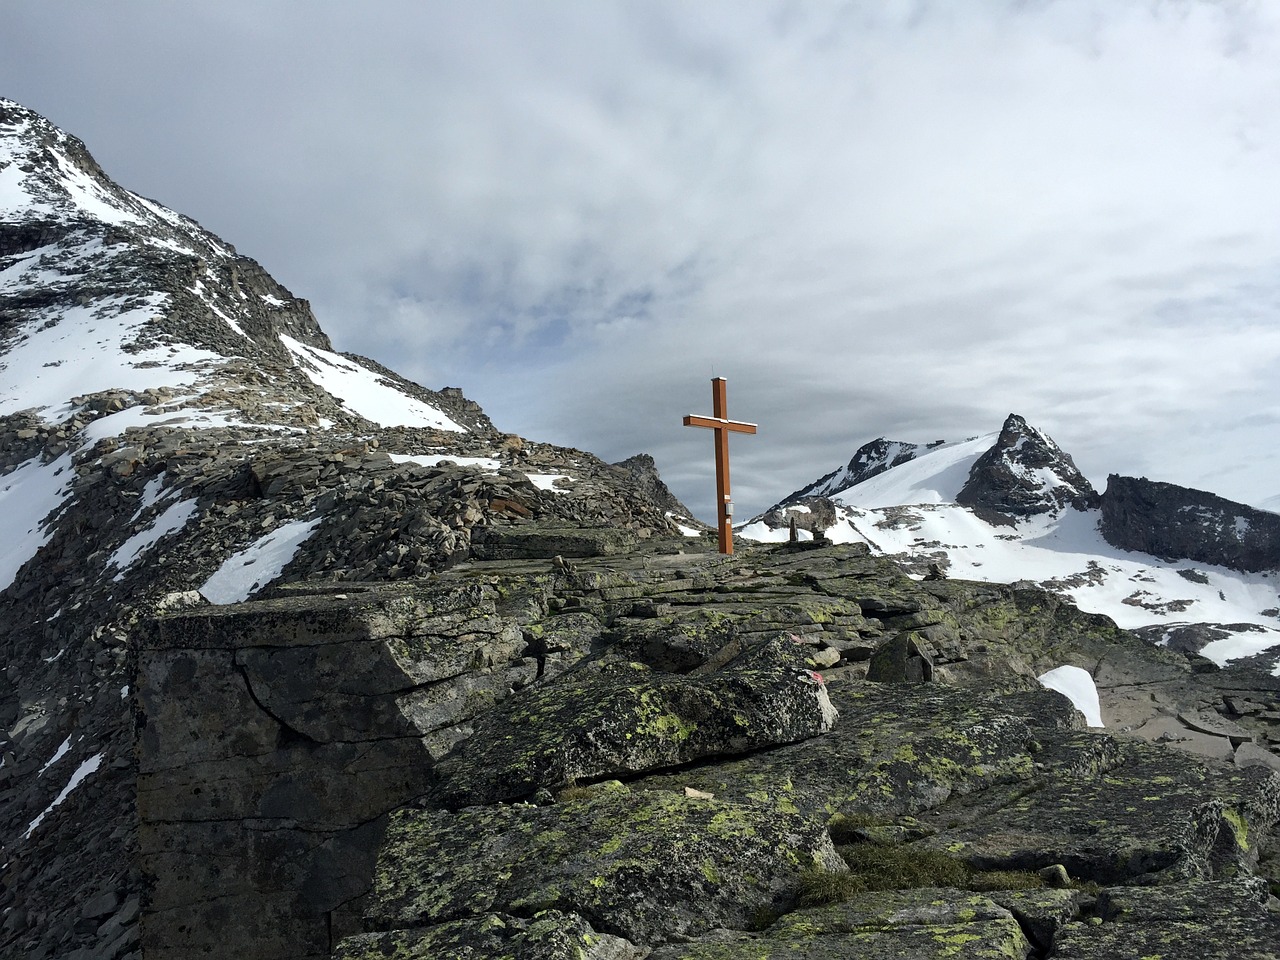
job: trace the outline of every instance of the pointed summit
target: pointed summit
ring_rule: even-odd
[[[967,481],[956,496],[956,503],[970,507],[990,522],[1008,522],[1014,519],[1039,514],[1058,513],[1067,508],[1086,509],[1097,505],[1099,495],[1076,467],[1070,455],[1061,450],[1053,440],[1012,412],[1006,419],[996,443],[973,463]]]

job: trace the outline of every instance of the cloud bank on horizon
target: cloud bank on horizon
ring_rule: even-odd
[[[382,2],[354,7],[328,1],[196,5],[127,0],[94,7],[55,0],[12,0],[0,44],[0,89],[80,137],[121,184],[199,219],[311,302],[338,348],[374,357],[428,386],[459,385],[504,429],[618,458],[647,450],[676,494],[709,519],[713,488],[709,437],[679,425],[683,413],[710,413],[709,377],[728,376],[730,417],[761,423],[759,435],[733,441],[734,489],[742,517],[844,462],[858,445],[880,435],[918,442],[990,432],[1013,410],[1052,435],[1097,485],[1109,471],[1149,476],[1260,504],[1277,495],[1280,451],[1280,5],[1226,0],[810,3],[786,2]]]

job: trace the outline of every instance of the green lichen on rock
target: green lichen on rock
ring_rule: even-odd
[[[624,939],[596,932],[582,917],[548,909],[530,919],[498,914],[491,914],[424,927],[348,937],[336,945],[333,960],[439,960],[446,957],[452,960],[640,960],[646,953]]]
[[[1139,741],[1113,740],[1109,753],[1114,764],[1092,774],[1061,778],[1011,799],[990,816],[977,815],[968,823],[945,829],[927,842],[987,869],[1039,869],[1060,862],[1073,877],[1107,883],[1168,881],[1207,877],[1244,868],[1252,854],[1243,825],[1246,815],[1272,825],[1280,815],[1280,778],[1252,769],[1215,775],[1193,757]],[[1045,732],[1041,739],[1051,746],[1044,752],[1061,756],[1111,738],[1104,734]]]
[[[746,927],[755,911],[787,908],[794,900],[801,873],[818,865],[832,872],[845,869],[821,823],[796,815],[764,813],[752,807],[667,793],[612,790],[547,807],[472,807],[461,811],[402,811],[392,818],[379,860],[368,918],[376,928],[390,929],[431,924],[490,912],[571,911],[588,919],[594,927],[645,944],[702,933],[717,927]]]
[[[457,612],[451,639],[414,634],[426,620],[411,603],[398,613],[397,658],[424,671],[463,669],[460,679],[410,692],[475,689],[470,706],[422,770],[429,786],[413,808],[393,814],[383,843],[366,920],[375,932],[343,943],[343,960],[379,956],[542,957],[631,957],[591,950],[653,950],[652,959],[956,957],[1096,956],[1080,944],[1105,943],[1120,957],[1123,926],[1149,954],[1173,958],[1187,918],[1094,916],[1089,882],[1158,884],[1191,897],[1190,877],[1247,877],[1280,812],[1280,779],[1262,771],[1220,771],[1162,747],[1088,730],[1068,699],[1038,687],[1036,673],[1065,661],[1098,663],[1098,675],[1136,684],[1144,674],[1186,676],[1186,663],[1040,591],[952,581],[918,584],[891,563],[844,548],[746,548],[733,557],[670,554],[588,560],[535,570],[524,560],[511,587],[486,568],[460,571],[475,609]],[[895,646],[931,664],[932,683],[879,683],[865,679],[869,662]],[[1213,914],[1208,927],[1231,934],[1236,915]],[[1050,876],[1054,889],[1035,871],[1059,864],[1070,874]],[[524,673],[501,672],[494,659],[518,660]],[[1257,915],[1260,904],[1249,900],[1238,917]]]
[[[1066,925],[1055,942],[1054,957],[1066,960],[1102,960],[1120,956],[1159,956],[1168,960],[1273,960],[1280,955],[1280,915],[1264,909],[1269,890],[1260,878],[1244,877],[1222,881],[1190,881],[1166,886],[1109,888],[1100,895],[1097,910],[1102,922],[1096,928],[1077,923]]]
[[[956,795],[966,795],[997,784],[1030,782],[1035,775],[1031,728],[1022,716],[1024,701],[1006,707],[1001,699],[931,685],[897,686],[853,682],[831,683],[831,697],[840,712],[840,722],[830,734],[739,760],[727,760],[693,774],[648,777],[639,784],[670,789],[682,783],[745,803],[776,794],[779,783],[791,784],[787,799],[798,810],[828,817],[834,814],[892,816],[932,809]],[[1037,701],[1049,713],[1059,709],[1059,696],[1043,690]]]
[[[813,737],[829,730],[836,717],[824,685],[810,671],[785,662],[772,667],[752,665],[693,676],[662,675],[639,664],[609,660],[558,678],[556,683],[523,691],[480,721],[473,736],[440,764],[437,798],[446,807],[527,797],[540,787],[556,788],[575,781],[636,774],[714,756],[732,756]]]
[[[650,960],[737,960],[744,957],[772,960],[883,960],[896,957],[929,960],[953,957],[1023,960],[1031,948],[1011,913],[986,897],[945,887],[910,891],[868,892],[831,906],[801,910],[788,914],[758,935],[730,937],[725,940],[661,947],[652,954]]]

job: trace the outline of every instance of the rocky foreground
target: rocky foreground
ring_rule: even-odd
[[[1047,957],[1275,957],[1280,947],[1276,826],[1279,814],[1277,679],[1221,671],[1146,643],[1041,591],[954,581],[917,582],[856,546],[764,545],[721,558],[699,541],[658,539],[622,550],[607,530],[513,527],[508,558],[468,561],[430,578],[394,584],[299,583],[247,604],[191,607],[160,617],[144,644],[138,673],[140,858],[152,891],[142,918],[146,957],[538,958]],[[1038,686],[1036,674],[1068,662],[1090,668],[1108,714],[1214,717],[1237,762],[1224,763],[1116,732],[1089,729],[1067,698]]]

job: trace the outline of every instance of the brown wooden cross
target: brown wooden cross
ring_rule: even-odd
[[[728,434],[732,432],[756,434],[757,424],[727,420],[726,378],[712,378],[713,404],[713,417],[688,415],[683,418],[683,425],[714,429],[719,541],[719,553],[724,554],[733,554],[732,531],[733,508],[730,489]]]

